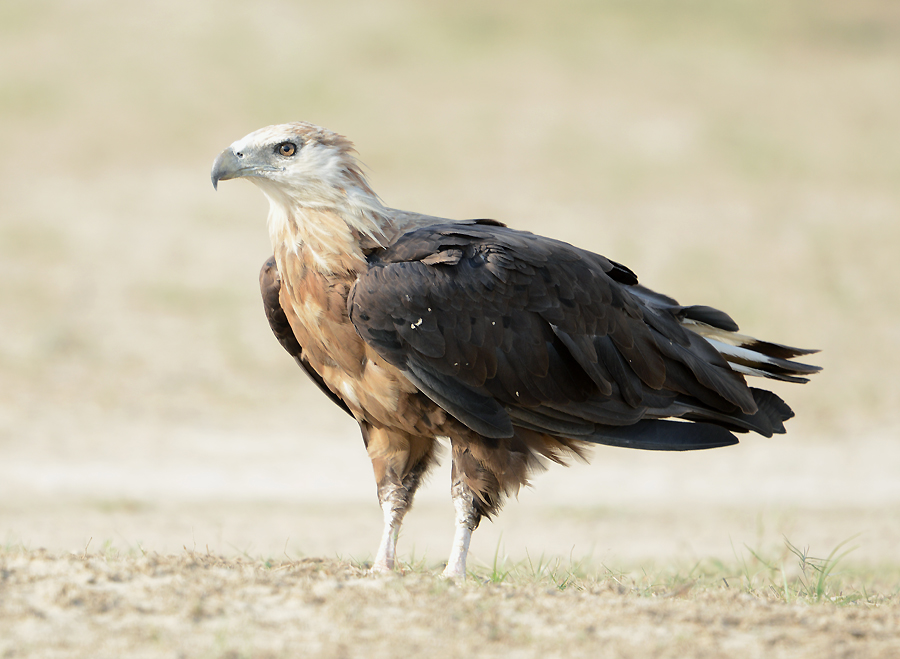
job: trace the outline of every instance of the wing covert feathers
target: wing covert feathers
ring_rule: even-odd
[[[737,442],[730,432],[784,433],[783,421],[792,416],[791,409],[772,393],[748,387],[743,375],[756,375],[797,382],[819,369],[790,359],[812,352],[755,340],[735,333],[739,326],[726,314],[706,306],[686,306],[637,284],[637,277],[627,267],[564,243],[479,220],[422,227],[400,237],[392,246],[369,256],[369,267],[352,288],[348,301],[349,316],[360,335],[387,362],[401,370],[424,394],[472,430],[488,438],[512,437],[518,428],[590,442],[659,450],[692,450]],[[682,417],[685,421],[661,421],[665,417]]]

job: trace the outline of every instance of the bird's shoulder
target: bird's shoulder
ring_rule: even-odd
[[[600,255],[558,240],[526,231],[511,228],[498,221],[490,219],[475,219],[462,221],[437,223],[411,230],[401,235],[387,248],[369,254],[369,268],[384,267],[391,264],[420,262],[430,266],[455,266],[466,260],[479,261],[488,266],[486,273],[495,274],[503,270],[517,270],[529,273],[535,268],[560,269],[569,264],[579,264],[578,269],[600,271],[614,281],[626,285],[634,285],[639,282],[635,273],[625,266]]]

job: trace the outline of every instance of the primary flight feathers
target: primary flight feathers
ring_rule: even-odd
[[[393,569],[398,531],[421,478],[435,461],[435,443],[449,437],[453,462],[451,491],[457,512],[455,540],[445,575],[463,577],[469,537],[482,517],[498,511],[504,494],[516,491],[543,457],[560,462],[589,443],[655,450],[692,450],[736,444],[733,432],[780,433],[793,412],[776,394],[746,385],[745,374],[799,383],[820,368],[792,360],[812,352],[743,336],[730,316],[707,306],[686,306],[642,286],[631,269],[601,256],[556,240],[513,229],[493,220],[453,221],[385,207],[366,182],[346,138],[307,123],[266,127],[234,143],[215,160],[212,183],[244,176],[258,185],[271,202],[268,223],[274,252],[259,277],[266,313],[275,336],[326,394],[359,422],[375,472],[379,499],[385,512],[385,532],[373,566],[378,570]]]

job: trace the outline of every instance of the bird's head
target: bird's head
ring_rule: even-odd
[[[322,212],[338,218],[357,235],[366,237],[378,245],[383,244],[389,222],[387,210],[367,182],[355,157],[352,143],[341,135],[306,122],[296,122],[262,128],[235,142],[218,156],[213,164],[211,179],[216,188],[219,181],[245,177],[258,186],[270,201],[269,226],[273,244],[285,236],[285,230],[295,231],[291,240],[309,240],[312,232],[328,230],[316,229],[313,215],[321,220]]]
[[[346,200],[347,195],[360,194],[375,197],[368,185],[355,157],[352,143],[341,135],[309,123],[297,122],[262,128],[235,142],[218,156],[213,165],[211,177],[215,189],[219,181],[245,177],[259,186],[272,202],[314,207],[329,206]]]

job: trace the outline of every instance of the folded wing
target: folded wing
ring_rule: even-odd
[[[789,407],[771,392],[747,387],[742,372],[796,380],[817,369],[788,360],[801,352],[776,344],[765,371],[750,353],[756,354],[727,315],[708,307],[686,307],[638,285],[636,276],[626,267],[570,245],[484,220],[430,226],[406,234],[388,249],[372,255],[369,270],[355,283],[348,301],[349,315],[358,332],[384,359],[401,370],[423,393],[475,432],[489,438],[511,437],[515,426],[557,436],[637,448],[684,450],[736,443],[730,431],[754,431],[767,436],[784,431],[783,421],[793,415]],[[662,421],[669,416],[692,422]]]

